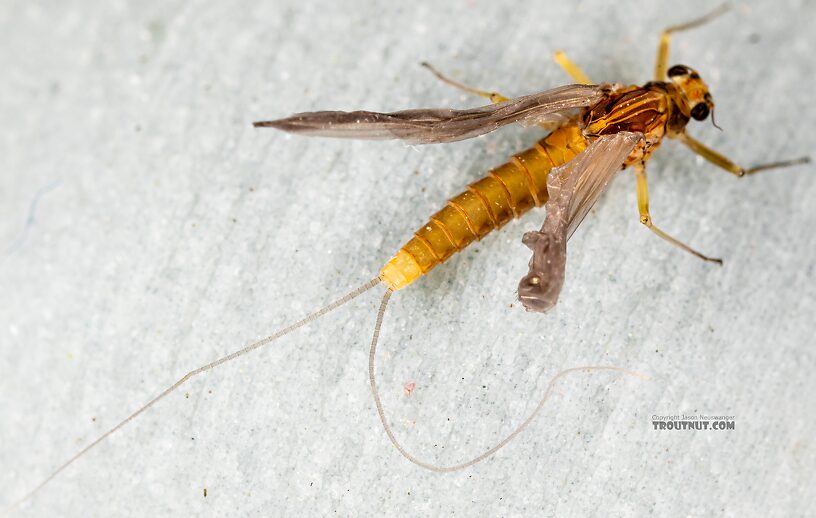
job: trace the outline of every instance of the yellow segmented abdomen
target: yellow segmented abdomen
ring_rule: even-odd
[[[510,161],[490,171],[487,176],[469,185],[465,191],[448,201],[446,206],[431,217],[380,271],[379,278],[393,291],[403,288],[476,240],[507,223],[510,219],[519,217],[534,206],[540,206],[547,202],[547,176],[552,168],[564,164],[586,148],[587,143],[580,129],[574,125],[568,125],[556,130],[529,149],[513,156]]]

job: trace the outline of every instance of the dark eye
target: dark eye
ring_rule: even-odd
[[[709,114],[709,106],[705,103],[697,103],[691,111],[691,117],[699,121],[705,120]]]
[[[692,71],[690,68],[684,65],[675,65],[668,69],[667,73],[668,77],[672,77],[682,75],[690,75]]]

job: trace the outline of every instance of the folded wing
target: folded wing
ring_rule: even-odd
[[[562,166],[553,169],[548,176],[548,187],[549,199],[545,206],[547,215],[541,231],[524,233],[523,242],[534,252],[529,264],[529,272],[520,282],[518,290],[520,300],[528,311],[544,312],[555,305],[564,282],[566,257],[566,243],[615,173],[620,170],[625,160],[643,138],[641,133],[622,132],[611,135],[601,136],[572,160]]]
[[[510,123],[519,123],[526,126],[562,121],[565,113],[593,105],[605,98],[612,87],[608,85],[575,85],[564,86],[486,106],[462,110],[444,108],[436,109],[415,109],[386,113],[363,111],[325,111],[298,113],[283,119],[255,122],[254,127],[269,127],[293,133],[316,136],[368,139],[399,139],[414,144],[444,143],[472,138],[495,130]]]

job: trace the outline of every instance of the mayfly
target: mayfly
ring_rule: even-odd
[[[546,218],[540,230],[524,233],[523,243],[533,250],[528,272],[518,284],[518,298],[528,311],[545,312],[556,304],[565,276],[567,241],[617,171],[632,166],[636,179],[640,222],[663,240],[706,261],[722,264],[722,260],[705,255],[665,232],[653,223],[649,209],[646,163],[665,137],[676,139],[713,164],[738,177],[769,169],[807,163],[808,157],[745,169],[688,135],[685,128],[690,121],[714,120],[714,100],[699,73],[684,65],[667,66],[671,34],[699,26],[725,11],[724,6],[701,18],[665,29],[660,38],[653,80],[641,86],[602,83],[594,84],[563,52],[556,52],[555,60],[576,83],[513,99],[453,81],[425,64],[439,79],[457,88],[490,99],[490,105],[472,109],[418,109],[387,113],[363,111],[345,112],[327,111],[296,114],[287,118],[254,123],[256,127],[269,127],[297,134],[368,139],[397,139],[414,144],[444,143],[480,136],[512,123],[544,127],[552,131],[532,147],[517,154],[448,201],[382,268],[376,277],[332,303],[264,339],[193,370],[65,462],[12,507],[28,499],[73,462],[191,378],[263,346],[311,322],[380,284],[386,288],[377,316],[369,357],[369,380],[377,411],[388,437],[401,454],[418,465],[437,471],[459,470],[495,453],[523,430],[539,412],[557,379],[571,372],[588,368],[633,373],[613,366],[579,367],[563,371],[554,377],[537,407],[513,432],[491,449],[469,461],[443,468],[418,460],[401,447],[387,422],[376,383],[374,362],[379,334],[388,301],[393,293],[406,287],[456,253],[534,207],[546,207]]]

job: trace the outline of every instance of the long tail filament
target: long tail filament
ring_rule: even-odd
[[[68,467],[90,450],[171,393],[191,378],[260,348],[308,324],[341,306],[381,283],[381,278],[377,277],[309,315],[263,339],[202,366],[192,370],[62,464],[38,485],[4,510],[3,514],[8,513],[33,496]],[[622,368],[610,366],[587,366],[570,368],[562,371],[552,378],[536,408],[521,424],[504,439],[483,453],[469,460],[450,466],[438,466],[418,459],[404,449],[396,438],[386,418],[376,381],[375,370],[376,351],[385,311],[393,291],[387,288],[379,308],[369,354],[369,379],[372,393],[379,417],[385,432],[393,445],[406,459],[423,468],[440,473],[456,471],[469,467],[489,457],[505,446],[524,430],[535,418],[551,395],[557,381],[566,375],[574,372],[596,370],[610,370],[633,376],[644,378],[641,374]]]
[[[552,378],[537,406],[526,419],[505,438],[485,452],[469,460],[449,466],[439,466],[420,460],[405,450],[396,438],[386,418],[375,377],[375,362],[377,345],[385,311],[390,298],[393,292],[389,288],[384,295],[378,313],[369,354],[369,380],[372,393],[380,420],[385,432],[393,446],[408,460],[416,465],[434,472],[443,473],[458,471],[478,463],[491,456],[510,442],[526,428],[537,416],[552,393],[557,381],[571,373],[585,371],[602,370],[615,371],[643,379],[649,379],[645,376],[637,372],[614,366],[584,366],[569,368],[561,371]]]
[[[266,345],[308,324],[357,297],[380,283],[380,278],[376,277],[340,298],[290,325],[259,341],[253,343],[241,349],[226,355],[212,362],[192,370],[141,407],[62,464],[37,486],[4,510],[3,514],[8,513],[30,498],[74,462],[119,429],[174,391],[189,379]]]

